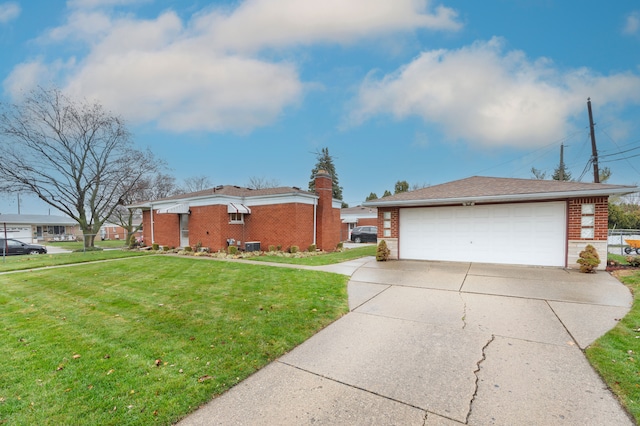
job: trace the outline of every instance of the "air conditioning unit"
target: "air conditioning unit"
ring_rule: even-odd
[[[261,251],[261,243],[259,242],[253,241],[255,242],[246,242],[245,245],[245,251],[250,252],[257,251]]]

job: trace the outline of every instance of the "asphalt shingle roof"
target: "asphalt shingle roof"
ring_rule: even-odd
[[[388,205],[394,202],[402,203],[414,201],[424,201],[427,205],[429,201],[453,199],[504,197],[516,198],[523,195],[523,199],[530,199],[529,195],[538,195],[542,197],[551,198],[555,195],[566,197],[572,193],[579,197],[586,192],[607,194],[624,192],[628,189],[627,193],[636,192],[638,188],[631,186],[548,180],[505,178],[474,176],[463,179],[385,197],[363,204],[366,205]]]
[[[282,187],[259,189],[253,189],[230,185],[223,185],[200,191],[172,196],[155,200],[149,200],[146,202],[177,201],[210,196],[226,196],[243,198],[250,197],[256,197],[278,195],[297,193],[312,195],[314,194],[296,187]],[[137,203],[134,205],[145,204],[143,203]]]

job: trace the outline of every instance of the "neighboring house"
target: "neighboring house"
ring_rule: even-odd
[[[102,240],[125,240],[127,236],[127,230],[120,225],[111,223],[104,223],[100,229],[99,233],[98,238]],[[142,237],[142,230],[140,229],[135,233],[137,238]]]
[[[207,247],[212,251],[225,250],[230,245],[235,245],[242,249],[255,250],[259,245],[262,250],[267,250],[269,246],[280,246],[283,250],[296,245],[301,250],[305,250],[313,243],[317,248],[328,251],[334,250],[340,240],[340,201],[332,199],[332,180],[328,173],[321,171],[316,176],[316,194],[293,187],[283,187],[253,190],[236,186],[220,186],[206,190],[132,205],[127,207],[142,209],[144,239],[147,244],[156,243],[162,246],[177,247]]]
[[[373,207],[365,207],[360,205],[355,207],[346,208],[342,208],[340,212],[341,226],[341,241],[350,241],[351,231],[358,226],[377,226],[377,208]]]
[[[391,196],[364,203],[364,207],[378,207],[378,238],[386,240],[393,259],[408,259],[553,266],[574,268],[580,252],[590,243],[596,248],[601,259],[600,269],[606,268],[607,250],[608,201],[609,195],[635,193],[639,188],[629,186],[560,181],[485,177],[472,177]]]
[[[79,230],[78,223],[74,220],[64,216],[40,215],[18,214],[0,214],[0,234],[3,238],[5,234],[9,238],[13,238],[28,243],[46,242],[55,241],[75,241],[77,235],[81,234]]]

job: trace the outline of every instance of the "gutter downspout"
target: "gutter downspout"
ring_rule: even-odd
[[[154,222],[153,209],[153,205],[151,204],[150,214],[151,230],[151,243],[153,244],[155,243],[154,230]]]
[[[317,203],[318,199],[314,199],[313,221],[313,242],[314,246],[316,244],[317,224]]]

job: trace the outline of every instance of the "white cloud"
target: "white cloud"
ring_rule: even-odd
[[[640,33],[640,12],[635,11],[626,16],[625,24],[623,29],[623,33],[630,35],[635,35]]]
[[[0,3],[0,23],[6,23],[17,18],[21,14],[21,9],[18,3],[12,2],[6,2],[4,3]]]
[[[422,28],[441,30],[455,30],[459,28],[454,11],[441,6],[430,12],[428,0],[329,0],[314,2],[303,0],[248,0],[224,13],[219,5],[202,11],[185,24],[175,12],[168,11],[151,20],[138,19],[130,15],[113,15],[107,7],[142,2],[146,0],[68,0],[70,11],[66,24],[47,31],[38,40],[45,45],[64,44],[88,49],[88,53],[67,66],[49,69],[49,63],[33,62],[18,65],[4,82],[6,92],[15,94],[42,79],[60,82],[72,95],[98,99],[111,109],[136,122],[155,121],[161,127],[178,131],[195,130],[230,130],[242,132],[271,123],[288,107],[296,105],[313,83],[303,84],[294,63],[258,57],[258,49],[323,42],[347,42]]]
[[[378,79],[371,73],[361,86],[351,120],[357,123],[379,114],[390,114],[399,119],[417,115],[426,122],[438,124],[450,139],[465,139],[489,146],[503,145],[526,146],[545,144],[565,136],[575,115],[583,113],[587,96],[597,98],[600,106],[609,103],[640,103],[640,76],[633,74],[618,74],[606,77],[594,74],[585,69],[563,72],[554,68],[554,64],[543,58],[532,62],[520,51],[504,52],[502,39],[495,38],[487,42],[478,42],[458,50],[438,50],[424,52],[412,62],[393,73]]]
[[[295,0],[247,0],[229,14],[216,9],[198,16],[194,23],[194,29],[207,34],[213,45],[224,49],[253,50],[265,47],[275,47],[324,42],[349,43],[365,38],[387,34],[393,32],[406,32],[421,28],[436,30],[458,30],[462,25],[456,21],[457,14],[454,10],[441,6],[437,7],[433,13],[429,11],[429,0],[327,0],[320,1]]]

